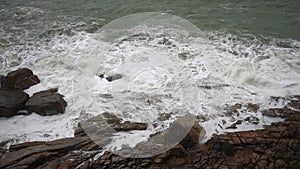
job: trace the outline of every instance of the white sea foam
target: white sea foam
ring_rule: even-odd
[[[101,32],[91,34],[79,31],[72,36],[64,35],[56,35],[49,42],[41,43],[34,47],[25,45],[23,50],[17,53],[13,47],[3,49],[5,63],[0,71],[3,74],[21,67],[29,67],[40,77],[41,83],[26,90],[29,94],[50,88],[59,87],[59,93],[64,94],[68,105],[65,113],[60,115],[45,117],[34,114],[0,119],[0,142],[10,140],[13,144],[27,141],[46,140],[51,140],[64,137],[72,137],[78,122],[87,118],[107,111],[116,114],[126,120],[150,123],[150,127],[146,132],[134,132],[135,140],[146,139],[149,133],[163,130],[183,112],[188,111],[193,114],[206,116],[209,120],[201,123],[207,132],[206,140],[210,138],[212,134],[233,131],[223,129],[218,126],[222,120],[228,121],[227,126],[231,122],[250,115],[260,118],[259,125],[247,124],[240,125],[237,130],[249,130],[263,128],[263,125],[282,120],[262,117],[260,113],[248,112],[239,117],[222,117],[223,109],[226,104],[243,103],[251,102],[261,104],[264,109],[273,105],[267,104],[269,96],[283,96],[299,94],[300,90],[299,81],[300,45],[299,41],[274,39],[274,43],[263,43],[257,38],[249,38],[250,35],[233,35],[222,32],[207,32],[208,40],[202,37],[192,38],[187,41],[182,41],[174,34],[165,35],[165,30],[161,32],[150,31],[152,34],[142,34],[126,40],[127,37],[119,37],[122,42],[118,44],[101,40]],[[125,76],[121,79],[110,83],[98,77],[99,73],[112,74],[119,73]],[[122,133],[114,144],[137,144]],[[157,120],[160,113],[172,113],[172,117],[168,120],[163,122]],[[287,48],[276,45],[275,41],[285,41],[292,46]],[[144,26],[142,31],[136,30],[132,34],[144,33],[150,30]],[[16,54],[20,65],[11,64],[16,60],[11,60]],[[100,97],[104,94],[111,94],[113,98]],[[151,127],[155,122],[159,127]]]

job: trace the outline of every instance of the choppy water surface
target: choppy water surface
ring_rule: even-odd
[[[299,94],[300,88],[299,84],[300,78],[299,5],[298,1],[193,1],[94,1],[0,1],[0,75],[21,67],[30,67],[40,78],[42,82],[26,91],[31,94],[37,91],[59,86],[59,92],[64,95],[69,105],[64,115],[44,117],[34,114],[0,119],[0,141],[12,140],[13,143],[37,140],[50,140],[63,137],[71,137],[78,122],[89,117],[108,111],[119,115],[126,119],[159,124],[157,128],[150,126],[144,134],[136,133],[135,137],[141,140],[148,134],[165,128],[180,114],[187,111],[193,114],[205,116],[208,120],[204,121],[199,120],[208,132],[207,138],[217,130],[221,133],[225,131],[217,127],[221,118],[233,122],[235,117],[221,117],[224,107],[236,103],[260,103],[266,109],[269,96],[285,96]],[[106,38],[101,29],[106,24],[125,15],[149,11],[159,11],[179,16],[191,22],[201,30],[199,36],[185,40],[178,36],[185,34],[177,30],[170,31],[165,29],[155,30],[147,26],[131,29],[113,42]],[[242,130],[256,129],[279,119],[270,119],[261,117],[260,113],[247,112],[262,119],[259,124],[240,126]],[[124,75],[123,79],[110,83],[96,76],[102,73],[111,74],[120,73]],[[156,119],[163,113],[172,113],[171,119],[162,122]]]

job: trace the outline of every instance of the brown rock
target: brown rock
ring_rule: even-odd
[[[236,113],[238,113],[238,110],[242,108],[242,105],[240,104],[237,104],[230,106],[227,108],[226,109],[224,114],[230,116]]]
[[[170,155],[178,157],[180,157],[184,156],[185,150],[185,149],[181,144],[177,144],[176,146],[169,150],[170,151]]]
[[[0,159],[0,168],[35,168],[39,169],[66,168],[143,168],[237,168],[300,168],[299,155],[300,121],[296,121],[292,119],[286,118],[284,122],[273,123],[269,126],[265,126],[264,129],[252,131],[229,132],[221,135],[214,135],[212,139],[192,150],[185,149],[184,154],[179,156],[184,147],[179,145],[159,155],[142,158],[127,158],[118,156],[108,152],[99,157],[99,148],[87,149],[83,147],[93,147],[93,142],[86,136],[77,136],[74,138],[69,138],[46,142],[36,142],[19,144],[10,146],[9,151],[4,151]],[[178,138],[177,132],[189,133],[185,129],[191,128],[194,124],[193,118],[179,119],[166,131],[151,138],[158,137],[166,134],[171,137],[173,133]],[[299,117],[300,114],[295,111],[286,115],[288,117]],[[142,151],[146,147],[142,144]],[[100,119],[94,119],[94,123]],[[136,150],[133,147],[132,151]],[[101,116],[104,122],[103,116]]]
[[[44,155],[43,153],[47,152],[51,152],[58,151],[61,153],[67,152],[71,149],[86,142],[86,143],[90,141],[88,137],[80,137],[78,138],[73,138],[61,139],[46,143],[47,144],[40,142],[34,142],[30,144],[32,145],[26,145],[27,147],[14,151],[5,154],[4,158],[0,159],[0,168],[3,168],[9,165],[14,165],[18,163],[21,160],[35,154],[40,154]],[[33,160],[31,163],[37,162]]]
[[[30,69],[26,68],[22,68],[11,72],[7,74],[3,83],[3,87],[6,88],[23,90],[27,89],[32,86],[37,84],[41,82],[40,81],[39,78],[35,75],[33,73]]]
[[[162,161],[162,159],[160,158],[156,158],[155,160],[154,158],[154,163],[161,163]]]
[[[178,166],[180,166],[184,164],[185,162],[186,164],[186,160],[183,158],[178,158],[177,160],[176,158],[173,165]]]
[[[259,168],[267,168],[269,165],[267,161],[265,160],[260,160],[258,163]]]
[[[102,114],[107,120],[106,119],[107,123],[111,124],[115,124],[120,123],[122,119],[118,118],[116,115],[106,112],[105,112]]]
[[[285,161],[281,159],[277,159],[275,163],[275,168],[281,168],[286,167],[286,162]]]
[[[110,164],[112,162],[110,160],[106,160],[104,164],[106,166]]]
[[[270,109],[262,111],[262,113],[264,116],[275,117],[282,117],[284,118],[296,113],[296,112],[287,108],[272,108],[274,109]]]
[[[299,111],[300,107],[300,100],[296,99],[298,100],[290,100],[288,104],[288,106],[293,107],[291,108],[298,109]]]
[[[247,110],[250,111],[256,111],[261,107],[257,104],[248,103],[246,106]]]
[[[0,117],[10,117],[16,115],[18,111],[25,108],[25,103],[29,98],[28,94],[18,90],[8,89],[0,89]]]
[[[138,130],[145,130],[147,129],[147,125],[146,123],[142,123],[134,122],[125,121],[124,123],[119,123],[112,126],[112,128],[116,130],[117,131],[123,131]]]
[[[179,118],[173,122],[169,129],[161,133],[159,133],[151,134],[151,139],[153,139],[156,144],[173,145],[173,146],[179,143],[180,144],[185,148],[192,148],[198,145],[199,143],[199,139],[203,137],[205,135],[205,131],[199,124],[194,117],[187,115]]]
[[[65,108],[67,105],[66,101],[63,98],[64,96],[55,92],[57,92],[57,89],[51,89],[49,90],[43,91],[36,93],[27,101],[25,105],[27,111],[28,110],[30,112],[34,112],[43,116],[48,115],[54,115],[65,112]]]
[[[147,125],[146,123],[130,122],[129,121],[121,122],[122,120],[115,115],[107,112],[106,112],[102,114],[106,119],[106,122],[111,125],[112,128],[117,131],[122,131],[139,130],[145,130],[147,129]]]
[[[205,134],[205,130],[200,126],[198,122],[195,121],[193,126],[188,133],[180,143],[184,148],[192,148],[198,145],[199,143],[200,138],[204,136]]]

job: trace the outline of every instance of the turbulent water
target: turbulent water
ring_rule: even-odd
[[[61,115],[43,117],[36,114],[0,119],[0,141],[10,141],[14,143],[37,140],[48,140],[73,136],[74,129],[80,121],[107,111],[118,115],[127,120],[147,122],[150,126],[147,131],[133,133],[129,136],[139,139],[128,140],[127,136],[122,135],[116,138],[116,142],[126,142],[134,144],[136,140],[146,139],[148,134],[165,129],[178,116],[184,112],[188,112],[206,118],[198,119],[207,131],[207,139],[214,133],[227,131],[217,127],[221,120],[234,121],[240,117],[222,117],[223,109],[228,105],[251,102],[261,104],[261,109],[276,106],[284,106],[284,102],[278,105],[269,104],[268,96],[284,96],[300,94],[300,30],[300,6],[299,1],[189,1],[102,1],[39,1],[2,1],[0,3],[0,75],[22,67],[29,67],[40,77],[41,83],[26,90],[30,94],[41,90],[58,87],[68,103],[67,111]],[[170,30],[166,28],[154,29],[148,26],[129,28],[128,34],[110,34],[117,37],[106,38],[103,30],[110,30],[105,25],[122,16],[149,11],[157,11],[179,16],[196,25],[200,29],[193,38],[186,38],[183,32],[192,30]],[[261,119],[258,125],[247,124],[239,126],[238,130],[248,130],[261,128],[266,124],[281,119],[271,119],[261,116],[260,112],[248,112],[244,115],[254,115]],[[110,82],[98,77],[101,73],[110,74],[120,73],[124,75],[123,79]],[[169,120],[161,121],[157,119],[160,115],[169,113],[173,116]],[[124,29],[131,24],[123,23]]]

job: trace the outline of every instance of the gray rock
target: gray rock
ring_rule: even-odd
[[[8,89],[0,89],[0,117],[10,117],[16,115],[19,110],[24,109],[25,102],[29,99],[29,98],[28,94],[18,90]]]
[[[107,81],[111,82],[112,81],[120,79],[124,76],[120,74],[116,74],[114,75],[113,75],[106,77]]]
[[[0,89],[2,87],[5,80],[5,76],[4,75],[0,75]]]
[[[67,106],[67,102],[63,99],[64,96],[58,93],[56,93],[57,91],[57,89],[52,89],[44,91],[43,91],[36,93],[26,102],[25,107],[29,112],[34,112],[43,116],[50,115],[54,115],[58,114],[66,112],[65,111],[65,107]]]

